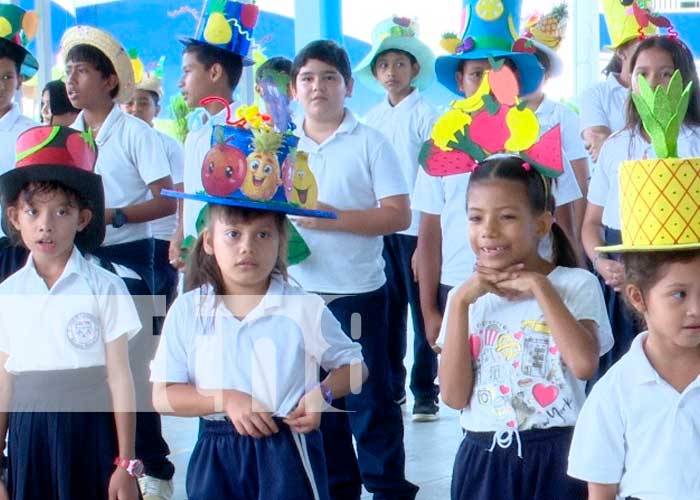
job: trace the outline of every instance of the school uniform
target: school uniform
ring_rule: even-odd
[[[619,484],[618,497],[637,497],[645,500],[692,499],[700,498],[700,476],[698,472],[700,455],[700,376],[680,393],[665,381],[654,368],[643,350],[649,333],[643,331],[634,340],[629,350],[605,375],[594,387],[582,409],[576,427],[569,457],[568,475],[590,482]]]
[[[290,269],[290,274],[304,289],[329,296],[329,308],[340,322],[344,332],[362,345],[363,355],[371,375],[360,394],[351,394],[333,404],[338,408],[348,409],[349,413],[324,413],[321,426],[328,463],[330,491],[334,498],[359,496],[361,490],[360,477],[368,491],[375,493],[375,498],[414,498],[417,487],[406,480],[404,474],[405,454],[403,444],[403,426],[400,407],[393,402],[388,364],[386,311],[387,297],[382,238],[337,231],[320,231],[299,227],[299,232],[312,250],[310,257]],[[346,108],[344,118],[336,131],[320,145],[307,136],[301,126],[298,150],[307,152],[309,166],[316,179],[319,191],[318,199],[342,210],[363,210],[376,207],[381,199],[408,193],[403,175],[397,175],[395,169],[399,162],[392,147],[379,132],[358,122],[351,111]],[[359,469],[352,443],[353,434],[357,443]],[[353,317],[361,318],[361,332],[357,331]]]
[[[452,486],[452,498],[484,500],[496,498],[523,499],[586,499],[586,485],[566,478],[566,458],[574,424],[584,400],[586,382],[576,378],[566,366],[539,304],[534,297],[513,302],[490,293],[481,297],[469,307],[469,337],[475,379],[471,399],[460,415],[460,424],[466,433],[455,459]],[[601,355],[609,350],[613,342],[601,292],[593,275],[584,269],[557,267],[546,276],[576,320],[592,320],[597,326],[597,339]],[[451,291],[438,343],[444,347],[451,300],[454,295]]]
[[[38,126],[38,123],[23,115],[18,104],[14,102],[11,109],[0,118],[0,150],[4,152],[0,157],[0,175],[15,167],[15,145],[18,136],[27,129]],[[0,283],[25,264],[28,252],[21,244],[14,245],[0,227]]]
[[[85,259],[75,247],[61,275],[50,290],[36,271],[31,255],[26,265],[0,285],[0,302],[4,311],[0,319],[0,351],[9,355],[4,369],[15,377],[9,422],[8,457],[8,488],[12,499],[39,498],[107,498],[107,489],[118,447],[111,397],[106,378],[105,345],[126,334],[130,340],[140,331],[141,325],[135,306],[124,284],[119,278]]]
[[[102,266],[121,277],[132,295],[136,297],[145,330],[130,346],[130,359],[135,388],[137,408],[136,454],[143,461],[146,474],[164,480],[171,479],[175,468],[167,459],[169,449],[161,434],[160,415],[152,411],[151,390],[148,380],[148,365],[155,349],[156,340],[152,330],[152,315],[165,313],[154,309],[152,298],[154,287],[154,269],[153,265],[154,245],[150,222],[127,223],[119,228],[107,225],[105,238],[101,247],[92,252]],[[119,106],[115,104],[98,131],[95,140],[99,152],[94,172],[102,176],[106,208],[126,207],[152,199],[149,184],[171,175],[167,157],[161,141],[156,133],[147,123],[122,111]],[[72,125],[76,130],[87,130],[82,110]]]
[[[388,319],[389,356],[394,396],[394,400],[399,401],[405,397],[406,369],[404,365],[407,339],[407,327],[406,320],[409,304],[414,328],[414,341],[413,346],[414,362],[411,373],[410,386],[416,401],[434,401],[439,390],[434,383],[437,373],[437,356],[425,339],[424,325],[420,305],[418,285],[413,275],[411,260],[416,249],[420,212],[413,210],[411,224],[407,230],[384,236],[384,247],[383,256],[386,264],[385,271],[389,284]],[[407,186],[414,186],[419,167],[418,156],[423,143],[430,139],[433,124],[437,118],[437,113],[416,88],[394,107],[386,97],[366,114],[366,123],[381,132],[395,149],[399,162],[397,170],[403,174]]]
[[[166,307],[170,306],[175,297],[177,284],[177,270],[169,263],[169,249],[170,241],[178,227],[178,215],[176,211],[176,213],[151,222],[151,229],[154,240],[154,295],[166,297]],[[167,134],[156,130],[157,135],[161,139],[170,167],[170,174],[174,185],[183,183],[184,167],[184,158],[183,149],[179,142]]]
[[[268,290],[256,307],[242,319],[236,319],[210,285],[193,290],[177,298],[166,318],[162,339],[152,366],[151,381],[190,384],[200,389],[235,390],[248,394],[271,411],[280,429],[278,434],[260,439],[238,435],[226,414],[207,415],[201,420],[200,434],[191,457],[187,474],[187,495],[190,500],[220,498],[249,499],[276,498],[305,499],[329,499],[321,434],[318,430],[305,434],[297,434],[280,420],[291,412],[309,387],[317,381],[319,366],[328,371],[362,360],[361,347],[343,334],[339,324],[318,296],[306,293],[273,274]]]
[[[627,101],[630,93],[629,89],[619,83],[618,74],[610,73],[604,81],[593,85],[584,91],[578,99],[580,111],[580,131],[596,126],[606,126],[613,132],[621,130],[625,125]]]
[[[603,208],[602,223],[605,228],[605,241],[608,246],[621,243],[621,222],[619,192],[619,168],[621,163],[630,159],[638,159],[657,158],[652,145],[644,140],[639,133],[624,129],[610,136],[601,149],[598,164],[591,178],[588,195],[588,202]],[[612,365],[626,353],[639,329],[634,315],[625,303],[622,296],[606,285],[601,278],[601,285],[604,290],[608,312],[615,336],[615,345],[609,354],[601,360],[598,377],[602,376]],[[678,140],[678,158],[690,158],[700,156],[700,127],[690,127],[682,125]]]

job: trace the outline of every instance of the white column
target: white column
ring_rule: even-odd
[[[574,97],[580,95],[585,89],[599,80],[599,49],[600,43],[599,38],[599,2],[595,0],[573,0],[571,20],[573,21],[573,52],[574,56],[573,73],[573,87]]]
[[[37,95],[41,96],[41,91],[47,82],[51,81],[51,72],[54,60],[52,45],[52,37],[51,28],[52,24],[51,15],[51,0],[36,0],[35,7],[39,17],[39,29],[37,33],[36,46],[36,56],[39,63]]]

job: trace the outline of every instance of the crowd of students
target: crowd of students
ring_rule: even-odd
[[[0,156],[2,215],[0,250],[0,446],[0,499],[172,499],[174,469],[161,428],[161,414],[200,418],[200,428],[186,474],[187,499],[359,499],[363,487],[377,499],[414,499],[420,488],[405,476],[404,419],[407,379],[413,398],[412,419],[418,423],[439,420],[439,400],[459,411],[464,436],[454,461],[452,499],[700,499],[700,197],[700,167],[691,160],[656,182],[658,197],[681,201],[658,208],[686,214],[653,222],[679,237],[642,244],[630,238],[631,197],[621,198],[631,177],[621,164],[658,157],[699,157],[700,88],[692,53],[673,31],[663,35],[640,23],[645,3],[602,0],[614,52],[605,80],[578,98],[580,112],[546,97],[542,87],[566,67],[556,52],[566,29],[566,4],[520,28],[520,1],[466,1],[464,34],[442,39],[450,54],[437,57],[418,39],[416,21],[396,16],[375,26],[371,51],[353,70],[345,49],[329,39],[310,42],[290,60],[276,56],[257,68],[255,85],[268,114],[253,113],[232,98],[244,68],[248,65],[258,6],[230,0],[206,3],[196,35],[183,39],[181,93],[191,110],[184,146],[153,127],[163,94],[158,75],[136,73],[128,53],[114,36],[88,25],[69,28],[61,40],[66,79],[49,83],[42,94],[41,126],[21,114],[12,96],[39,66],[22,44],[23,9],[0,4],[11,31],[0,43],[0,149],[17,152]],[[482,148],[477,137],[500,135],[474,112],[507,101],[489,115],[503,118],[513,138],[535,135],[528,145],[556,137],[544,161],[529,148]],[[361,121],[348,102],[356,80],[383,95]],[[456,94],[449,110],[442,117],[421,93],[436,81]],[[409,373],[405,365],[408,311],[412,316],[414,363]],[[667,89],[666,105],[639,110],[644,96]],[[444,142],[445,125],[458,121],[459,134]],[[508,117],[517,112],[533,118],[523,126]],[[674,124],[654,133],[651,118]],[[507,85],[494,85],[496,74],[513,76]],[[248,159],[230,152],[250,147]],[[299,105],[299,116],[288,111],[292,99]],[[298,191],[296,178],[313,180]],[[299,245],[309,251],[291,259]]]

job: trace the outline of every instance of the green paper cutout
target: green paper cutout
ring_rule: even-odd
[[[500,104],[495,100],[491,94],[488,94],[483,97],[483,101],[487,111],[491,116],[495,115],[499,112],[500,108]]]
[[[209,5],[209,9],[208,10],[210,14],[217,13],[223,13],[225,10],[227,0],[212,0]]]
[[[301,235],[292,223],[287,219],[285,224],[288,236],[288,241],[287,262],[289,266],[295,265],[300,263],[306,259],[312,254],[307,244]]]
[[[195,227],[197,235],[201,234],[201,233],[208,223],[209,215],[208,205],[205,205],[199,212],[195,222]],[[196,193],[200,195],[205,195],[205,192]]]
[[[498,60],[498,61],[491,56],[488,56],[488,61],[492,68],[497,71],[500,70],[505,63],[505,59],[502,59]]]
[[[50,134],[45,140],[38,144],[32,147],[27,150],[17,154],[16,157],[16,161],[18,162],[33,154],[42,149],[51,143],[60,132],[60,127],[54,126]]]
[[[678,156],[677,144],[681,126],[685,117],[689,103],[692,80],[684,88],[680,71],[676,70],[666,88],[660,85],[652,90],[646,79],[640,75],[638,80],[639,84],[639,93],[632,93],[631,97],[641,119],[643,127],[650,139],[658,158],[674,158]]]
[[[486,157],[484,151],[465,134],[464,131],[458,131],[455,135],[456,142],[452,141],[448,143],[448,146],[454,149],[458,149],[464,152],[477,162],[483,161]]]

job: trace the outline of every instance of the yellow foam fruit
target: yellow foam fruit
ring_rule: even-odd
[[[470,125],[472,120],[471,115],[461,111],[452,109],[440,116],[434,125],[431,136],[436,146],[444,151],[449,151],[453,149],[447,145],[453,141],[457,141],[455,136],[457,132],[463,131],[466,127]]]
[[[637,247],[641,250],[650,250],[659,247],[700,243],[700,158],[670,158],[628,161],[622,163],[620,167],[620,197],[622,220],[622,240],[626,246]]]
[[[225,44],[231,41],[233,34],[231,26],[223,14],[218,12],[216,12],[211,14],[207,22],[204,33],[204,39],[210,43],[219,45],[220,44]]]
[[[4,17],[0,17],[0,37],[7,37],[11,35],[12,33],[12,27],[10,22]]]
[[[486,21],[494,21],[498,19],[503,15],[505,8],[501,0],[479,0],[476,5],[475,10],[477,15],[482,19]]]

